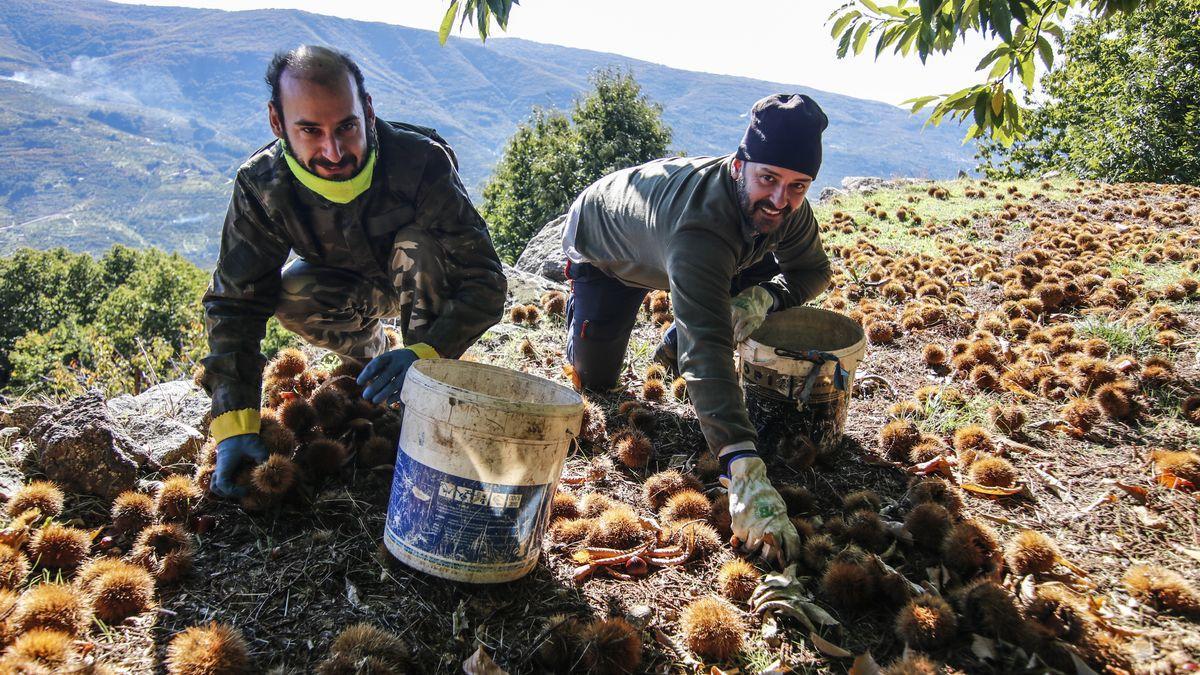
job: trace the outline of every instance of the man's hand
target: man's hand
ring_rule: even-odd
[[[241,467],[248,462],[256,466],[268,458],[269,453],[259,434],[249,433],[226,438],[217,445],[217,455],[214,472],[211,483],[211,491],[219,497],[232,498],[241,498],[246,492],[245,486],[236,486],[234,482]]]
[[[756,454],[736,458],[729,464],[729,506],[734,538],[738,540],[748,552],[760,551],[764,557],[774,557],[781,566],[788,561],[798,558],[801,546],[799,535],[788,517],[786,506],[767,476],[765,463]]]
[[[767,289],[759,285],[755,285],[745,289],[732,299],[731,306],[731,314],[735,345],[743,342],[756,330],[760,327],[765,320],[767,314],[774,304],[774,298]]]
[[[376,404],[390,404],[398,402],[408,369],[420,357],[411,349],[403,348],[386,352],[372,359],[357,378],[357,383],[361,386],[365,386],[362,397]]]

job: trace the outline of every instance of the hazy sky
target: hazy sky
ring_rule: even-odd
[[[844,0],[543,0],[524,0],[514,9],[506,35],[541,42],[614,53],[689,70],[743,76],[805,86],[894,103],[916,96],[953,91],[978,79],[973,69],[988,48],[980,39],[962,44],[948,56],[932,56],[924,67],[917,58],[882,57],[878,62],[869,54],[838,60],[826,19]],[[448,4],[445,0],[331,1],[327,0],[139,0],[134,4],[179,5],[225,9],[291,8],[361,20],[376,21],[436,30]],[[352,52],[354,46],[338,45]]]

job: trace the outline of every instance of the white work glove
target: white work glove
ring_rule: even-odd
[[[765,463],[757,455],[745,455],[732,460],[728,467],[729,475],[728,480],[729,506],[735,547],[741,544],[746,551],[751,553],[761,548],[761,555],[765,558],[774,558],[782,567],[787,561],[799,558],[801,543],[797,531],[788,516],[785,503],[768,478]]]
[[[746,340],[750,335],[762,325],[768,312],[774,306],[774,298],[767,289],[759,285],[755,285],[745,289],[731,300],[731,315],[733,330],[734,343],[739,344]]]

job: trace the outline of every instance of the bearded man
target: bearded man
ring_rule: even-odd
[[[418,358],[457,358],[502,315],[507,283],[484,221],[472,205],[458,175],[455,155],[433,129],[377,119],[359,67],[347,54],[323,47],[305,46],[275,56],[265,75],[271,91],[267,117],[276,139],[254,154],[237,172],[212,283],[203,300],[210,353],[203,361],[202,383],[212,396],[211,432],[218,445],[212,488],[217,495],[235,497],[245,490],[232,484],[241,466],[263,462],[269,454],[258,433],[262,375],[266,360],[259,350],[270,316],[313,345],[329,349],[353,367],[363,367],[358,379],[366,398],[376,403],[396,403],[408,369]],[[397,317],[405,348],[390,350],[381,319]]]
[[[750,112],[750,124],[736,153],[727,156],[661,159],[610,174],[585,189],[569,210],[563,238],[572,290],[567,307],[567,356],[586,389],[605,392],[617,387],[629,338],[640,304],[649,289],[669,290],[675,319],[654,358],[683,377],[707,442],[718,455],[729,491],[733,536],[748,549],[785,561],[799,556],[800,540],[756,450],[756,431],[750,422],[732,358],[734,347],[761,325],[767,314],[811,301],[828,287],[832,275],[807,194],[822,162],[821,136],[829,120],[809,96],[777,94],[758,101]]]

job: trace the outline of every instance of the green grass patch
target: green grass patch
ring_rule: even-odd
[[[987,410],[1000,400],[996,397],[983,394],[964,396],[959,399],[938,394],[927,398],[918,413],[915,422],[922,432],[944,436],[952,433],[959,428],[971,425],[989,425]],[[942,388],[943,393],[948,388]]]
[[[1149,290],[1161,290],[1191,275],[1183,264],[1171,262],[1148,264],[1135,258],[1125,257],[1114,258],[1108,267],[1114,278],[1140,277]]]
[[[1155,341],[1157,330],[1149,324],[1107,319],[1099,317],[1090,317],[1082,321],[1075,323],[1076,333],[1079,337],[1087,339],[1097,337],[1108,343],[1114,354],[1129,354],[1140,358],[1160,350],[1160,346]]]

